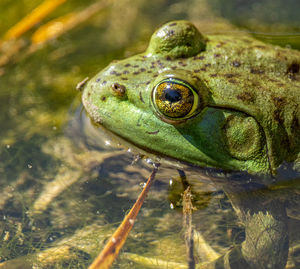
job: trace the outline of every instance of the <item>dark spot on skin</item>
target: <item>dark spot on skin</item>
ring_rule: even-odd
[[[259,74],[264,74],[265,71],[260,69],[251,68],[250,71],[252,74],[256,74],[261,75]]]
[[[123,97],[125,95],[126,91],[126,90],[125,86],[117,83],[113,83],[111,86],[113,91],[114,92],[116,96],[121,97]]]
[[[201,60],[205,59],[205,56],[195,56],[194,55],[193,60]]]
[[[158,74],[154,74],[153,77],[158,77]]]
[[[146,85],[148,85],[152,82],[148,81],[147,80]]]
[[[137,72],[133,72],[133,75],[137,75],[141,72],[135,71]]]
[[[145,72],[147,70],[145,68],[141,68],[140,70],[141,72]]]
[[[97,78],[96,81],[96,82],[100,82],[101,80],[101,78]]]
[[[106,81],[104,81],[103,80],[102,85],[104,85],[108,82]]]
[[[275,96],[273,97],[272,98],[275,105],[276,106],[280,106],[284,105],[285,101],[285,99],[283,97]]]
[[[171,58],[170,56],[166,56],[165,60],[166,59],[168,62],[169,60],[170,62]]]
[[[247,103],[249,102],[253,102],[255,98],[254,97],[252,93],[248,92],[246,92],[239,94],[237,97],[237,99],[242,100],[242,101]]]
[[[131,66],[131,64],[129,63],[124,66],[127,67]]]
[[[128,78],[124,77],[120,78],[123,80],[128,80]]]
[[[139,67],[139,65],[135,65],[132,67],[137,68]]]
[[[126,74],[130,73],[129,72],[128,70],[125,70],[121,73]]]
[[[204,65],[206,67],[210,67],[212,65],[209,63]]]
[[[214,54],[214,57],[217,58],[221,56],[221,54]]]
[[[230,79],[228,80],[229,82],[234,84],[237,83],[235,79]]]
[[[174,23],[169,24],[169,26],[174,26],[178,24],[176,22]]]
[[[116,71],[112,71],[111,70],[110,75],[114,75],[118,73]]]
[[[238,61],[233,61],[232,64],[233,67],[240,67],[241,63]]]
[[[152,135],[155,135],[159,133],[159,130],[151,132],[146,131],[148,132],[145,133]]]
[[[141,92],[139,92],[139,98],[143,104],[144,103],[145,103],[142,96]]]
[[[200,70],[205,72],[206,71],[207,71],[205,67],[201,68]]]
[[[151,70],[152,69],[156,67],[153,65],[150,66]]]
[[[210,77],[217,77],[217,74],[210,74]]]
[[[175,66],[171,66],[172,71],[173,70],[177,69],[177,67]]]
[[[236,76],[235,74],[227,73],[228,74],[224,74],[224,77],[228,78],[232,78]]]
[[[195,73],[198,73],[202,70],[199,69],[194,70]]]
[[[106,101],[106,97],[104,96],[102,96],[101,99],[101,101]]]
[[[179,61],[178,64],[182,66],[187,66],[187,64],[181,61]]]
[[[196,76],[192,76],[192,78],[193,78],[200,81],[200,78]]]
[[[87,95],[90,96],[91,94],[89,91]]]

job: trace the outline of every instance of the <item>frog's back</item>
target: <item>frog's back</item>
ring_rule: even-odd
[[[284,161],[289,161],[293,162],[299,153],[300,139],[300,53],[297,51],[268,45],[245,36],[240,37],[234,36],[218,36],[209,36],[206,49],[202,54],[203,63],[200,68],[201,76],[207,84],[211,92],[211,105],[220,106],[244,112],[254,117],[264,129],[269,142],[270,156],[270,160],[278,164]]]

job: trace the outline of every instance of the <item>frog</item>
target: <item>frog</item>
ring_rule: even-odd
[[[88,81],[83,89],[82,100],[84,107],[92,121],[146,154],[171,162],[177,167],[187,165],[197,170],[200,176],[209,178],[222,188],[228,197],[237,215],[245,227],[245,239],[241,245],[233,247],[224,255],[198,268],[285,268],[289,249],[289,242],[286,203],[281,194],[282,189],[288,188],[289,182],[297,182],[300,178],[300,52],[292,49],[279,47],[256,40],[247,33],[203,34],[189,21],[177,20],[166,23],[154,32],[145,51],[125,59],[114,61]]]

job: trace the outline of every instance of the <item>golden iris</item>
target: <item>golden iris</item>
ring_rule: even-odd
[[[168,118],[181,119],[193,114],[193,112],[197,109],[198,105],[198,96],[193,88],[185,81],[173,78],[168,78],[163,80],[154,87],[152,97],[155,107],[158,111],[160,113]]]

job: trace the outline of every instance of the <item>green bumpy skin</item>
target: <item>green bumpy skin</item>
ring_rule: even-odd
[[[184,21],[175,21],[166,24],[155,32],[145,53],[112,63],[88,82],[82,96],[84,107],[92,119],[114,133],[140,148],[146,151],[169,157],[191,164],[203,167],[219,168],[230,171],[246,171],[253,174],[276,174],[276,169],[283,163],[294,163],[299,169],[300,133],[300,52],[264,44],[246,35],[212,35],[204,37],[191,23]],[[153,90],[162,80],[171,81],[167,86],[172,88],[172,80],[183,81],[182,91],[191,90],[189,94],[181,94],[177,92],[163,92],[162,96],[153,94]],[[176,108],[185,107],[183,98],[188,95],[195,104],[190,115],[172,118],[173,101],[179,104]],[[159,107],[165,108],[160,102],[165,102],[170,112],[159,111],[155,98],[159,98]]]

